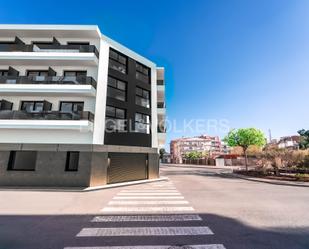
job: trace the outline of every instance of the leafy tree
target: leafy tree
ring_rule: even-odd
[[[248,162],[247,151],[249,147],[250,146],[254,145],[260,147],[264,146],[266,142],[266,140],[264,134],[261,130],[254,128],[243,128],[239,129],[235,129],[231,130],[228,134],[224,139],[224,140],[229,146],[233,147],[238,146],[242,147],[245,157],[245,161],[246,171],[248,171]]]
[[[203,158],[203,153],[201,152],[196,151],[192,151],[185,154],[185,156],[186,159],[191,159],[193,160]]]
[[[166,152],[164,148],[161,148],[159,151],[160,159],[163,159],[163,156]]]
[[[298,133],[301,137],[301,140],[299,145],[300,147],[300,149],[308,149],[309,147],[309,130],[301,129],[303,130],[299,130]]]

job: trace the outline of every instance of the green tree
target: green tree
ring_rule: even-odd
[[[191,160],[203,158],[203,154],[202,152],[194,151],[190,151],[192,152],[188,152],[185,154],[185,158],[188,159],[193,159]]]
[[[309,130],[301,129],[303,130],[299,130],[298,133],[301,137],[300,143],[299,145],[300,149],[308,149],[309,147]]]
[[[245,156],[245,160],[246,172],[248,169],[248,162],[247,151],[249,147],[250,146],[254,145],[260,147],[264,146],[266,142],[266,140],[264,134],[261,130],[254,128],[243,128],[239,129],[235,129],[231,130],[228,134],[224,139],[224,140],[229,146],[233,147],[238,146],[242,147]]]
[[[163,159],[163,156],[166,152],[164,148],[161,148],[159,151],[160,159]]]

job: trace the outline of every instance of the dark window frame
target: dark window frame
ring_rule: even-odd
[[[136,79],[137,79],[145,83],[150,84],[151,74],[151,68],[148,67],[137,61],[136,62],[135,66],[136,72]],[[139,78],[138,75],[139,74],[141,74],[142,77],[146,77],[147,79],[145,82],[144,80]],[[145,71],[146,69],[146,73]]]
[[[151,117],[150,115],[139,112],[136,112],[135,115],[135,126],[136,128],[136,123],[146,125],[150,126],[149,127],[149,133],[145,132],[147,133],[138,131],[137,131],[135,127],[135,132],[140,133],[141,133],[149,135],[151,134],[151,126],[150,128],[151,122]],[[144,120],[144,117],[149,117],[149,122],[141,122],[141,120],[137,120],[136,115],[137,114],[143,115],[142,116],[142,120]]]
[[[31,77],[42,76],[48,77],[48,76],[49,71],[47,70],[27,70],[26,72],[26,76],[30,76],[29,73],[38,72],[39,74],[40,75],[33,76]],[[41,73],[46,73],[47,75],[41,75]]]
[[[65,102],[66,104],[68,103],[72,104],[71,112],[74,113],[76,112],[74,111],[73,110],[74,104],[82,104],[82,108],[81,112],[84,111],[84,102],[82,101],[60,101],[59,107],[59,111],[62,112],[63,112],[62,110],[62,106]]]
[[[69,41],[68,40],[67,45],[76,45],[85,46],[89,46],[90,44],[90,42],[82,41]]]
[[[79,167],[80,153],[79,151],[68,151],[66,155],[66,159],[65,170],[67,172],[78,172]],[[77,153],[77,165],[73,165],[76,166],[72,169],[70,166],[71,153],[72,155],[73,153]]]
[[[8,163],[7,167],[7,171],[35,171],[36,169],[37,153],[37,151],[14,151],[10,151]],[[35,164],[33,169],[15,169],[14,166],[16,158],[16,156],[17,152],[31,152],[35,153]]]
[[[44,111],[44,101],[21,101],[20,110],[23,111],[27,111],[23,109],[24,104],[27,103],[33,103],[33,108],[31,112],[35,112],[35,108],[36,104],[41,103],[39,104],[43,104],[43,110],[41,111]]]
[[[126,82],[122,80],[120,80],[112,76],[108,75],[107,87],[110,88],[120,91],[124,93],[124,100],[121,100],[111,96],[108,96],[108,88],[107,91],[107,96],[111,98],[119,100],[125,102],[127,101],[127,92],[128,86],[127,82]],[[122,90],[124,89],[118,87],[118,83],[120,82],[125,84],[125,90]],[[116,87],[111,85],[110,83],[110,79],[116,80]]]
[[[1,69],[0,72],[0,76],[3,77],[4,75],[4,77],[8,76],[9,70]]]
[[[76,77],[83,76],[87,76],[87,70],[64,70],[63,72],[63,76],[66,77]],[[75,73],[75,75],[73,76],[67,76],[66,73]],[[77,75],[80,74],[82,75]]]
[[[150,91],[138,86],[136,86],[135,95],[136,95],[135,100],[135,104],[139,106],[141,106],[147,108],[151,108],[151,100],[150,102],[151,96],[151,91]],[[137,103],[137,97],[138,97],[147,101],[148,101],[148,105],[149,105],[148,107],[146,106],[141,105]],[[137,91],[140,90],[141,92],[141,94]],[[145,97],[146,94],[149,97]]]
[[[126,122],[127,118],[127,110],[122,108],[114,107],[116,106],[106,105],[106,109],[109,107],[114,108],[114,115],[109,115],[106,110],[106,114],[105,116],[106,118],[106,122],[108,118],[109,121],[110,120],[121,120],[125,122]],[[119,132],[123,132],[127,130],[127,126],[126,124],[123,126],[123,130],[119,129],[118,130],[116,126],[116,130],[115,128],[114,131]],[[123,111],[124,111],[124,117],[121,117],[117,116],[117,109]]]
[[[125,70],[125,72],[122,72],[118,70],[111,67],[110,66],[110,62],[109,64],[109,68],[110,68],[124,74],[128,74],[128,56],[127,56],[116,50],[112,48],[110,48],[109,55],[109,60],[115,61],[115,62],[120,64],[124,66]],[[113,57],[112,58],[111,53],[115,53],[116,54],[116,58]],[[121,59],[118,58],[121,58],[122,56],[125,60],[125,64]]]

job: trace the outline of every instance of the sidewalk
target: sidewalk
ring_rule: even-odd
[[[293,186],[300,187],[309,187],[309,182],[305,182],[291,181],[282,180],[268,179],[255,177],[245,176],[240,174],[234,173],[229,173],[223,172],[225,173],[221,173],[221,174],[229,176],[233,176],[233,177],[242,179],[250,181],[265,183],[277,185]]]

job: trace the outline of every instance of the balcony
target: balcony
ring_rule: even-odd
[[[9,44],[0,44],[0,52],[48,52],[69,53],[94,53],[98,59],[99,57],[99,52],[95,46],[93,45],[73,45],[75,44],[69,45],[47,44],[32,45],[22,44],[13,44],[7,43]]]
[[[91,112],[69,113],[65,113],[57,111],[30,113],[22,111],[0,111],[0,143],[40,143],[38,144],[47,143],[64,143],[68,144],[73,143],[82,144],[86,143],[88,144],[92,142],[94,116]]]
[[[26,94],[28,93],[32,95],[42,95],[61,94],[81,96],[95,96],[95,91],[97,84],[95,80],[91,77],[87,76],[76,76],[78,77],[61,76],[0,76],[0,90],[2,94]]]
[[[8,64],[13,65],[27,65],[30,61],[32,65],[59,65],[60,61],[61,61],[63,65],[81,65],[94,66],[98,65],[99,53],[97,49],[94,45],[76,45],[42,44],[33,45],[21,44],[0,44],[0,61],[2,65]]]
[[[95,115],[90,112],[86,112],[68,113],[58,111],[38,112],[13,111],[8,110],[10,111],[0,111],[0,120],[86,120],[92,122],[94,121],[94,116]]]
[[[0,76],[0,84],[58,84],[65,85],[63,84],[72,85],[92,85],[95,89],[97,84],[96,82],[92,77],[86,76],[78,76],[74,77],[62,76],[46,76],[48,77],[42,76]]]

